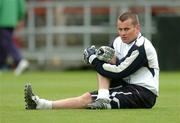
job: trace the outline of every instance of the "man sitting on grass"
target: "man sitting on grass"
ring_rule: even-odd
[[[75,108],[102,109],[110,109],[133,108],[152,108],[156,101],[158,95],[159,85],[159,68],[157,54],[155,49],[149,40],[144,37],[140,32],[140,26],[138,18],[136,14],[130,12],[126,12],[119,16],[117,23],[117,28],[119,36],[114,40],[111,47],[103,46],[98,49],[92,46],[84,50],[84,58],[86,62],[94,67],[97,72],[98,86],[99,84],[98,90],[93,92],[86,92],[80,96],[76,97],[53,101],[50,101],[45,99],[41,99],[37,96],[33,94],[31,85],[29,84],[25,85],[25,95],[26,109],[52,109]]]

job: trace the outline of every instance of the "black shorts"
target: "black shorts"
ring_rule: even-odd
[[[112,109],[127,108],[152,108],[154,105],[156,101],[156,98],[157,96],[149,90],[143,87],[131,84],[127,84],[129,85],[120,86],[109,89],[110,93],[110,95],[111,103],[110,101],[111,107]],[[97,97],[98,91],[92,91],[94,92],[90,92],[93,100],[95,100]]]

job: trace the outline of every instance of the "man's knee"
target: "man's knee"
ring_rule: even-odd
[[[79,96],[79,101],[83,103],[85,105],[86,105],[92,102],[91,94],[88,92],[84,93],[83,95]]]

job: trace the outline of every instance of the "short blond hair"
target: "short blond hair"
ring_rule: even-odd
[[[138,15],[129,11],[122,13],[119,17],[118,19],[123,22],[124,21],[129,20],[127,19],[132,19],[132,24],[135,25],[139,25],[139,20]]]

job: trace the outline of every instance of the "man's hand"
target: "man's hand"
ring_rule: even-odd
[[[92,45],[92,46],[85,49],[83,54],[85,63],[89,64],[89,57],[94,54],[96,54],[97,49],[96,49],[94,45]]]
[[[112,58],[113,60],[115,56],[115,52],[114,49],[108,46],[102,46],[97,50],[96,55],[98,59],[104,61],[108,63],[111,63],[112,62]]]

